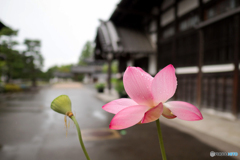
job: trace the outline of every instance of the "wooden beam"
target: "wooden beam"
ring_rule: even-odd
[[[119,15],[118,20],[118,22],[122,22],[122,21],[126,14],[127,13],[123,12],[121,13],[123,14]],[[116,9],[115,9],[114,13],[117,13],[117,10],[118,9],[121,9],[121,6],[120,8],[118,4],[117,7],[117,9]],[[133,4],[133,0],[132,3],[129,4],[128,7],[131,8]],[[118,11],[121,12],[121,10]]]
[[[237,8],[227,12],[221,14],[217,16],[207,20],[198,24],[195,28],[198,29],[205,27],[217,22],[229,17],[240,13],[240,7],[237,7]]]
[[[153,19],[157,19],[158,16],[156,15],[151,14],[144,12],[132,9],[129,9],[117,7],[116,10],[116,11],[124,13],[125,15],[128,14],[139,15],[145,17],[152,18]]]
[[[166,13],[168,11],[173,7],[174,7],[174,3],[173,3],[167,7],[163,9],[160,8],[162,13]]]

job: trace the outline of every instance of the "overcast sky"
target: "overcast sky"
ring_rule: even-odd
[[[121,0],[0,0],[0,20],[6,25],[16,30],[20,30],[16,39],[17,41],[22,44],[25,38],[34,39],[39,39],[42,43],[41,52],[45,59],[44,64],[44,70],[54,65],[59,65],[73,63],[77,63],[79,57],[84,44],[89,40],[93,41],[96,34],[96,29],[99,24],[98,19],[108,20],[113,12],[116,6]],[[23,45],[19,45],[18,49],[24,50]]]

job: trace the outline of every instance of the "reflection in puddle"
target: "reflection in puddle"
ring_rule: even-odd
[[[93,114],[93,116],[97,118],[102,120],[106,120],[106,118],[107,118],[105,114],[99,111],[94,111]]]
[[[107,128],[100,128],[98,129],[88,129],[82,130],[82,134],[84,141],[91,141],[102,140],[113,139],[117,139],[121,138],[120,133],[119,135],[118,131],[109,129]]]

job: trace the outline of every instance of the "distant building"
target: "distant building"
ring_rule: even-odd
[[[73,74],[72,76],[72,73],[62,72],[57,72],[59,71],[53,73],[54,78],[55,77],[62,78],[72,78]]]
[[[97,32],[96,40],[95,59],[107,59],[109,54],[114,58],[118,59],[120,71],[124,71],[126,66],[130,65],[142,67],[146,71],[153,75],[159,70],[169,64],[175,65],[178,81],[178,87],[174,99],[191,102],[200,108],[218,114],[223,114],[230,117],[240,115],[240,86],[239,82],[240,76],[239,66],[240,56],[240,1],[236,0],[150,0],[146,1],[138,0],[121,0],[117,7],[107,22],[101,22]],[[153,48],[145,52],[144,48],[149,45]],[[133,49],[139,49],[134,52]]]
[[[107,74],[103,74],[102,71],[102,63],[103,65],[104,61],[95,61],[94,59],[88,58],[90,59],[85,59],[85,61],[87,64],[86,66],[82,66],[76,65],[78,66],[72,66],[71,71],[72,74],[74,79],[79,79],[76,77],[80,76],[83,76],[83,82],[86,83],[101,82],[105,82],[106,78],[105,79],[106,75]]]
[[[153,47],[150,41],[150,40],[145,33],[140,30],[133,29],[126,27],[118,26],[114,25],[111,21],[104,22],[102,21],[100,26],[98,27],[96,39],[95,41],[96,43],[95,58],[98,59],[108,59],[111,54],[113,60],[114,59],[118,59],[119,63],[119,69],[118,67],[119,72],[124,72],[126,68],[127,65],[134,66],[138,64],[145,70],[148,71],[149,67],[148,66],[148,61],[147,63],[143,63],[140,61],[145,61],[145,58],[147,58],[155,53],[156,53],[156,48]]]
[[[53,73],[53,78],[52,78],[48,81],[51,83],[63,82],[68,81],[72,81],[72,77],[73,77],[72,73],[62,72],[57,71]]]

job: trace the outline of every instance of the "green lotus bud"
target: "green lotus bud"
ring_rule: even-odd
[[[83,142],[79,125],[75,117],[72,112],[71,107],[71,101],[67,95],[60,95],[52,101],[51,105],[51,109],[52,109],[57,112],[65,115],[64,119],[65,123],[65,127],[66,125],[67,129],[69,125],[67,125],[67,116],[72,119],[76,127],[78,134],[80,144],[82,147],[84,153],[87,159],[88,160],[90,160],[90,158],[87,152]],[[67,131],[66,134],[67,136]]]
[[[59,96],[52,101],[51,105],[51,109],[52,109],[57,112],[62,114],[67,115],[70,113],[72,113],[71,106],[71,101],[67,95],[61,95]]]

